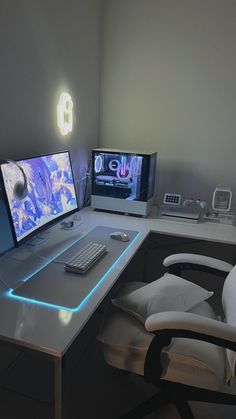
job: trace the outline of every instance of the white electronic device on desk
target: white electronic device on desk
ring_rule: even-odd
[[[183,201],[181,206],[181,195],[177,194],[169,193],[165,193],[163,202],[163,206],[160,209],[160,214],[162,218],[189,222],[196,223],[200,220],[202,210],[205,206],[205,202],[198,199],[197,200],[191,199],[187,199]]]
[[[212,207],[214,211],[217,211],[222,212],[220,211],[226,212],[230,211],[232,198],[232,192],[231,187],[222,185],[217,185],[216,189],[214,190],[212,202]]]
[[[235,225],[235,214],[232,212],[230,212],[231,208],[232,194],[232,190],[230,186],[221,185],[217,185],[213,193],[212,204],[212,209],[214,210],[207,213],[204,218],[212,222],[217,222],[222,224]]]

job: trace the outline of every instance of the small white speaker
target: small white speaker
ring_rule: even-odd
[[[212,206],[213,210],[222,212],[223,211],[228,212],[226,211],[230,211],[232,198],[232,191],[230,186],[218,185],[217,186],[215,190],[214,190],[212,202]]]

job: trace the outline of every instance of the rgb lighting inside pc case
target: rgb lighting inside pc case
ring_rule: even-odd
[[[143,161],[143,156],[137,156],[120,154],[97,153],[94,160],[94,188],[98,194],[102,194],[106,193],[110,196],[131,200],[140,199],[141,189],[141,177]]]
[[[15,244],[17,244],[27,237],[58,219],[64,216],[74,212],[78,209],[78,205],[75,188],[71,164],[69,151],[57,153],[23,160],[17,162],[23,169],[27,179],[27,193],[25,198],[21,200],[17,199],[14,195],[14,186],[17,181],[21,180],[22,174],[17,166],[10,163],[2,164],[1,167],[2,178],[9,211]]]
[[[146,215],[149,211],[150,201],[153,196],[155,178],[157,153],[140,153],[120,150],[104,149],[94,149],[92,152],[92,198],[91,204],[93,208],[134,213],[142,215]]]

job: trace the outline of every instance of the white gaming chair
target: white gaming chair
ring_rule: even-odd
[[[168,271],[163,277],[149,284],[138,282],[130,282],[125,284],[109,309],[98,338],[103,345],[103,351],[107,363],[114,367],[143,376],[145,380],[157,386],[159,390],[156,396],[121,417],[126,419],[141,418],[169,402],[173,402],[182,418],[187,419],[194,418],[187,401],[192,400],[226,404],[236,404],[236,387],[234,383],[236,372],[236,268],[230,264],[213,258],[190,254],[178,254],[167,257],[163,262]],[[209,303],[205,301],[212,293],[205,294],[206,290],[191,287],[196,285],[179,277],[183,269],[206,271],[226,278],[223,289],[222,300],[224,319],[218,319]],[[171,287],[167,288],[167,298],[165,303],[164,288],[168,281]],[[178,281],[183,285],[182,292],[178,291]],[[184,292],[190,285],[190,291]],[[161,293],[157,290],[161,286]]]

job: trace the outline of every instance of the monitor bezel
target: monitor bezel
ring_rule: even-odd
[[[75,195],[77,207],[73,209],[65,214],[62,214],[34,230],[26,236],[19,240],[17,238],[14,226],[13,218],[11,212],[10,204],[8,198],[5,186],[2,169],[2,164],[6,164],[4,163],[0,164],[0,182],[3,194],[4,203],[5,203],[8,215],[9,222],[10,226],[15,247],[19,247],[20,246],[34,236],[36,236],[39,232],[44,231],[51,227],[52,225],[69,216],[79,211],[79,203],[78,199],[77,192],[71,158],[69,150],[63,150],[63,151],[47,153],[48,154],[42,154],[35,156],[20,159],[16,160],[16,164],[22,161],[26,161],[31,159],[45,157],[58,154],[68,153],[71,169],[73,182],[75,190]],[[6,161],[7,163],[7,158]]]

